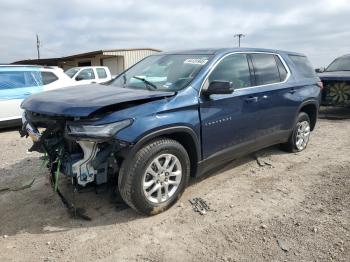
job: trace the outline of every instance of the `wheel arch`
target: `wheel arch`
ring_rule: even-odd
[[[309,117],[310,118],[310,122],[311,132],[315,128],[318,116],[318,110],[319,106],[317,102],[313,101],[306,101],[308,102],[304,102],[300,107],[298,111],[298,115],[301,111],[302,112],[306,113]]]
[[[197,169],[197,165],[201,158],[201,153],[200,140],[198,136],[195,131],[191,128],[187,126],[171,126],[173,127],[168,127],[157,130],[151,132],[146,134],[137,140],[138,141],[134,144],[129,152],[128,156],[129,160],[133,155],[135,155],[138,150],[148,143],[162,137],[173,139],[180,143],[186,150],[189,156],[191,165],[191,176],[195,176]]]

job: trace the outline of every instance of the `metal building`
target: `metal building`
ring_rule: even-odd
[[[116,75],[128,68],[145,57],[161,51],[156,49],[150,48],[135,48],[133,49],[119,49],[101,50],[78,54],[59,58],[39,59],[29,60],[25,60],[14,62],[14,64],[33,64],[53,66],[59,66],[65,70],[72,67],[81,66],[107,66],[110,70],[112,75]]]

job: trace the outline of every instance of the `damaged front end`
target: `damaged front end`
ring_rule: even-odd
[[[122,129],[132,124],[132,119],[125,120],[113,123],[101,125],[92,125],[90,122],[75,118],[56,116],[48,116],[26,111],[23,115],[22,120],[23,124],[21,132],[21,136],[30,137],[33,141],[33,145],[28,151],[36,151],[45,154],[47,161],[47,166],[50,170],[51,176],[55,189],[57,190],[58,177],[61,173],[72,179],[74,184],[84,187],[90,183],[100,185],[105,183],[118,172],[121,159],[118,159],[117,153],[128,146],[128,143],[114,139],[116,133]]]

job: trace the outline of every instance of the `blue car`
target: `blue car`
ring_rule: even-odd
[[[306,57],[299,53],[261,49],[225,49],[208,49],[161,53],[147,57],[121,74],[106,86],[94,84],[72,88],[65,88],[33,95],[21,103],[24,110],[22,136],[30,136],[34,142],[32,149],[46,154],[56,191],[58,186],[57,180],[60,174],[70,177],[76,186],[83,187],[91,183],[99,185],[113,180],[124,201],[136,211],[149,215],[160,213],[175,203],[186,187],[190,177],[199,176],[214,167],[232,159],[275,144],[281,144],[284,149],[294,153],[305,149],[309,141],[311,131],[315,128],[320,102],[320,81]]]
[[[15,126],[20,126],[21,122],[21,117],[23,112],[20,107],[20,105],[24,99],[28,97],[32,94],[64,87],[67,86],[78,85],[64,73],[62,69],[55,67],[28,65],[0,65],[0,129],[3,128]]]

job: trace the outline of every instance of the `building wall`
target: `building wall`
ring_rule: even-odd
[[[106,66],[108,67],[110,71],[113,76],[117,75],[123,71],[124,71],[124,57],[122,56],[112,56],[110,57],[102,58],[102,64],[100,65]]]
[[[158,52],[153,50],[149,50],[143,49],[145,50],[131,50],[112,52],[104,52],[104,55],[119,56],[123,56],[124,58],[124,70],[128,68],[136,63],[142,59],[148,56]]]
[[[69,68],[75,67],[79,66],[79,62],[91,62],[91,66],[99,66],[101,65],[100,60],[103,56],[101,55],[97,55],[92,57],[88,57],[76,58],[71,60],[67,60],[59,63],[59,66],[63,68],[65,70]]]
[[[103,65],[103,61],[106,60],[106,66],[108,66],[110,70],[112,75],[116,75],[133,65],[142,59],[148,56],[158,52],[153,50],[149,50],[143,49],[145,50],[136,50],[114,51],[105,51],[101,54],[90,57],[75,58],[75,59],[59,62],[58,66],[62,67],[65,70],[69,68],[78,66],[80,62],[85,62],[90,61],[92,66],[99,66]]]

